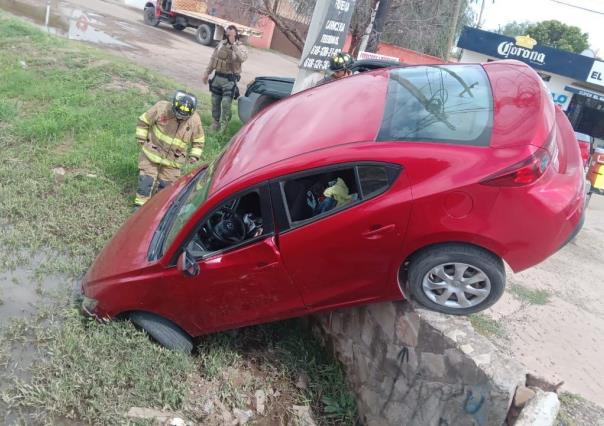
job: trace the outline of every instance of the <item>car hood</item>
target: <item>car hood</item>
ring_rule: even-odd
[[[173,200],[191,178],[192,174],[179,179],[176,183],[164,189],[155,195],[126,221],[98,255],[84,278],[84,283],[92,283],[110,278],[117,278],[150,265],[152,263],[147,260],[150,243],[156,229]]]

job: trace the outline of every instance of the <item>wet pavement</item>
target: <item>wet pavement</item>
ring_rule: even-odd
[[[46,11],[46,0],[0,0],[0,9],[13,15],[24,18],[52,33],[70,39],[94,44],[109,50],[133,62],[151,69],[176,81],[186,88],[208,91],[207,86],[202,83],[201,76],[209,61],[214,48],[201,45],[195,41],[194,31],[191,27],[183,31],[174,30],[170,25],[163,23],[156,27],[144,25],[142,10],[125,4],[125,0],[51,0],[48,27],[45,27]],[[250,48],[249,60],[244,64],[240,89],[244,90],[245,86],[258,75],[295,76],[297,71],[296,59],[269,51]]]

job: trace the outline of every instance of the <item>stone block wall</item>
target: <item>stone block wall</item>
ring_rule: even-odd
[[[516,387],[525,383],[525,371],[516,362],[498,353],[493,345],[473,330],[467,318],[442,315],[427,311],[413,309],[408,302],[392,302],[340,310],[312,317],[313,326],[325,343],[345,366],[348,379],[357,396],[359,411],[364,423],[369,426],[400,425],[443,426],[500,425],[504,424]]]

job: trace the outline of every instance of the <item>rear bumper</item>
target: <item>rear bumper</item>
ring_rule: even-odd
[[[585,215],[586,209],[583,209],[580,219],[580,220],[571,234],[564,243],[560,246],[559,250],[563,248],[577,236],[581,230],[585,222]]]

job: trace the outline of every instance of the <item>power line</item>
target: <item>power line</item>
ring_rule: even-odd
[[[568,3],[558,0],[550,0],[550,1],[564,5],[575,8],[579,9],[593,13],[604,15],[604,12],[591,9],[577,5],[572,4]]]

